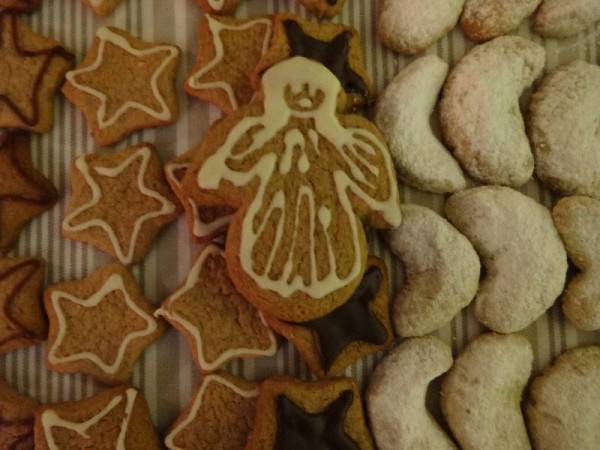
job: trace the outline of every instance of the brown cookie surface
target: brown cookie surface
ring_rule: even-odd
[[[103,16],[108,14],[112,12],[119,4],[121,0],[82,0],[86,5],[90,7],[99,15]]]
[[[35,411],[38,405],[34,399],[21,395],[0,379],[0,448],[11,450],[33,450],[33,428]]]
[[[36,9],[40,7],[42,0],[0,0],[0,8],[4,9],[8,9],[18,11],[24,11],[28,12]]]
[[[196,0],[197,5],[205,12],[214,14],[229,15],[235,11],[239,4],[241,0]]]
[[[312,11],[319,17],[332,17],[338,14],[344,5],[346,0],[299,0],[300,3],[305,6],[308,10]]]

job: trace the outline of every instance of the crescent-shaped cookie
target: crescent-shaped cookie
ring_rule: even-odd
[[[564,285],[567,268],[566,252],[547,208],[521,193],[506,187],[484,186],[466,190],[452,195],[446,203],[445,213],[454,226],[470,240],[478,254],[486,270],[475,301],[475,315],[480,322],[494,331],[508,333],[522,330],[544,313],[561,293]]]
[[[538,43],[515,36],[503,36],[476,47],[464,56],[452,70],[444,87],[440,108],[442,129],[444,138],[465,170],[473,177],[484,183],[517,186],[525,184],[533,174],[534,162],[519,105],[519,96],[541,74],[545,61],[545,50]]]

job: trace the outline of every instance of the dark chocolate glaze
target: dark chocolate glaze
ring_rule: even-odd
[[[26,419],[24,420],[0,423],[0,448],[8,450],[33,450],[34,446],[34,434],[33,430],[34,424],[34,419]],[[10,430],[16,426],[20,433],[16,435],[10,440],[8,441],[3,441],[3,428]],[[2,445],[8,446],[3,448]]]
[[[320,318],[305,322],[301,325],[307,326],[314,330],[319,342],[321,361],[324,370],[328,371],[346,346],[355,341],[360,341],[380,345],[384,344],[388,337],[388,333],[385,327],[371,309],[370,305],[375,299],[381,287],[383,276],[379,268],[372,265],[365,273],[358,287],[352,296],[342,305],[328,314]]]
[[[298,22],[291,19],[282,21],[286,33],[290,48],[290,57],[297,56],[302,56],[316,61],[321,63],[329,69],[339,80],[344,90],[351,93],[358,93],[368,98],[369,96],[369,89],[364,81],[350,66],[348,58],[349,54],[351,33],[345,30],[330,41],[321,41],[305,34]]]
[[[275,398],[277,417],[277,431],[274,450],[360,450],[359,446],[346,432],[344,428],[347,412],[354,398],[354,394],[350,389],[341,393],[339,397],[329,404],[325,410],[319,413],[312,414],[305,411],[298,405],[282,394]]]
[[[10,27],[10,34],[14,48],[19,56],[26,58],[31,57],[45,56],[43,63],[35,79],[31,95],[31,99],[33,112],[31,117],[27,117],[9,97],[4,94],[0,94],[0,101],[5,103],[19,118],[25,125],[32,126],[36,125],[39,120],[39,92],[43,77],[53,57],[58,56],[70,61],[74,59],[74,55],[69,52],[62,46],[56,46],[41,50],[25,50],[20,47],[18,32],[17,16],[4,11],[0,13],[0,38],[5,35],[3,27]],[[8,44],[2,41],[0,45],[4,46]]]
[[[327,3],[332,6],[335,6],[337,4],[337,0],[327,0]]]

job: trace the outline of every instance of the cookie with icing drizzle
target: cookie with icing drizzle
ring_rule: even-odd
[[[42,287],[45,276],[45,261],[37,258],[16,257],[0,259],[0,354],[14,349],[36,344],[40,342],[46,338],[48,325],[42,302]]]
[[[82,0],[86,5],[90,7],[99,15],[103,16],[108,14],[112,12],[119,4],[121,0]]]
[[[26,450],[33,449],[34,439],[34,433],[33,428],[35,411],[39,404],[33,399],[27,396],[21,395],[0,379],[0,448],[10,450]]]
[[[111,27],[100,27],[96,33],[96,38],[87,54],[77,68],[66,73],[66,81],[62,88],[63,94],[77,107],[83,112],[94,137],[100,145],[113,145],[137,130],[173,123],[177,119],[178,107],[175,86],[175,80],[180,60],[180,49],[172,44],[147,42],[133,36],[122,30]]]
[[[182,183],[193,158],[193,152],[188,151],[165,164],[165,177],[175,195],[177,196],[184,210],[192,239],[201,243],[206,243],[219,236],[225,233],[230,222],[233,211],[231,208],[224,206],[216,206],[212,207],[199,205],[186,194],[183,188]]]
[[[53,123],[53,102],[55,94],[65,74],[71,67],[74,57],[63,45],[56,41],[33,32],[28,25],[6,10],[0,10],[0,78],[0,128],[16,128],[39,133],[49,132]]]
[[[231,359],[246,357],[270,356],[276,353],[277,343],[272,331],[266,324],[261,314],[237,292],[228,275],[223,250],[212,243],[202,250],[192,268],[184,284],[163,302],[162,306],[154,315],[163,317],[184,335],[190,347],[197,366],[203,371],[212,372]]]
[[[207,13],[222,15],[230,15],[235,11],[239,4],[241,0],[196,0],[196,2],[203,11]]]
[[[33,166],[28,135],[20,132],[15,133],[0,131],[0,189],[0,253],[9,251],[17,240],[20,233],[27,224],[36,217],[51,209],[57,201],[58,194],[52,183]]]
[[[41,407],[37,410],[35,418],[35,449],[50,450],[62,448],[109,448],[117,450],[157,450],[161,448],[158,437],[151,420],[147,403],[142,393],[135,388],[127,386],[120,386],[79,401],[59,403]]]
[[[212,374],[206,375],[197,386],[191,403],[172,425],[165,439],[165,445],[170,450],[194,449],[199,450],[236,450],[243,449],[254,424],[257,398],[259,394],[258,383],[247,381],[223,372],[219,372]]]
[[[214,104],[222,110],[228,112],[250,102],[256,95],[250,81],[250,75],[258,62],[267,50],[270,42],[272,27],[272,20],[267,17],[257,17],[246,19],[213,16],[206,14],[200,19],[199,30],[199,44],[196,62],[184,84],[186,91],[191,95]]]
[[[200,204],[225,204],[236,208],[227,236],[226,255],[228,269],[237,289],[260,309],[283,320],[304,321],[322,316],[344,303],[356,289],[362,278],[367,258],[366,239],[362,221],[376,228],[390,228],[400,224],[399,194],[395,173],[385,141],[375,126],[361,116],[336,114],[337,99],[344,94],[339,80],[320,63],[301,57],[295,57],[273,66],[263,76],[264,102],[255,103],[235,111],[213,126],[195,150],[196,155],[182,183],[189,196]]]
[[[63,234],[69,238],[91,244],[116,258],[124,264],[131,264],[139,262],[147,255],[155,238],[163,227],[176,219],[179,213],[176,199],[164,179],[163,170],[157,151],[151,144],[144,143],[113,153],[99,153],[83,155],[76,159],[72,167],[72,193],[62,225]]]
[[[244,450],[269,450],[273,449],[314,450],[318,449],[359,450],[374,449],[374,444],[365,422],[360,393],[355,381],[350,378],[330,378],[314,382],[308,382],[285,376],[279,376],[265,380],[261,385],[254,427]]]
[[[322,63],[336,76],[347,95],[347,101],[339,107],[346,110],[352,110],[366,106],[374,102],[376,93],[365,69],[358,32],[352,27],[340,24],[328,23],[318,24],[289,13],[282,13],[275,16],[273,26],[273,35],[270,48],[258,63],[252,75],[252,80],[256,90],[260,90],[261,84],[261,77],[268,68],[288,58],[300,56]]]
[[[347,367],[358,359],[385,349],[392,343],[393,335],[389,312],[388,276],[385,261],[371,255],[367,262],[367,268],[357,289],[345,303],[323,317],[300,323],[287,322],[267,317],[268,323],[296,346],[314,374],[321,377],[327,377],[339,374]]]
[[[346,0],[298,0],[303,5],[309,10],[313,11],[318,17],[326,17],[330,18],[338,14],[344,5]]]
[[[82,373],[90,375],[107,384],[114,385],[126,382],[130,378],[137,360],[145,348],[162,334],[165,328],[164,322],[153,317],[154,308],[144,296],[131,273],[121,263],[115,262],[104,266],[81,280],[73,280],[50,286],[45,290],[44,303],[49,319],[48,344],[46,348],[45,361],[49,369],[65,373]]]

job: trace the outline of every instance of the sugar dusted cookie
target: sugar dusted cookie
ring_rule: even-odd
[[[215,370],[231,359],[242,357],[271,356],[277,351],[277,344],[274,334],[265,323],[261,313],[246,301],[236,290],[228,275],[223,250],[212,243],[202,250],[183,285],[163,302],[162,307],[154,314],[163,317],[185,336],[192,350],[193,357],[200,370],[210,372]]]
[[[521,408],[522,394],[531,374],[533,359],[533,350],[527,338],[517,334],[501,335],[491,333],[482,335],[472,341],[455,360],[454,364],[443,380],[441,391],[441,405],[443,414],[455,437],[463,450],[497,449],[526,450],[531,448]]]
[[[358,359],[385,349],[393,342],[393,334],[389,316],[389,286],[386,266],[383,260],[372,256],[367,260],[367,268],[357,289],[345,303],[326,315],[306,322],[287,322],[267,317],[268,321],[276,331],[295,345],[313,373],[320,377],[328,377],[339,374]]]
[[[83,0],[84,3],[90,7],[99,15],[103,16],[108,14],[112,12],[119,4],[121,0]]]
[[[0,448],[8,450],[28,450],[33,449],[34,439],[34,433],[33,428],[35,411],[38,405],[34,399],[21,395],[8,386],[5,382],[0,379]]]
[[[32,161],[28,135],[20,132],[10,132],[0,131],[0,189],[0,253],[8,252],[13,246],[22,230],[31,220],[52,208],[57,200],[58,194],[53,184],[35,168]]]
[[[36,258],[16,257],[18,258],[0,258],[0,354],[14,349],[36,344],[44,340],[47,334],[47,321],[42,302],[42,286],[44,282],[46,265],[44,260]]]
[[[533,13],[543,0],[466,0],[460,21],[461,28],[469,38],[475,41],[485,41],[508,33],[517,28],[522,21]]]
[[[231,15],[236,9],[240,2],[240,0],[196,0],[196,2],[201,9],[206,13],[218,14],[223,15]]]
[[[271,450],[285,448],[297,450],[307,450],[319,448],[366,450],[375,449],[365,422],[360,393],[355,381],[350,378],[331,378],[314,382],[307,382],[285,376],[280,376],[265,380],[260,387],[255,424],[246,446],[244,450]]]
[[[42,0],[0,0],[0,9],[7,9],[17,11],[22,11],[29,12],[36,9],[40,7]]]
[[[536,173],[542,182],[549,188],[565,195],[587,195],[600,199],[600,135],[597,131],[597,125],[600,120],[600,66],[581,61],[576,61],[557,68],[545,77],[541,85],[534,94],[530,103],[529,130],[536,161]]]
[[[573,277],[566,288],[562,298],[562,309],[568,319],[575,327],[585,330],[596,330],[600,328],[600,201],[588,197],[578,196],[562,198],[554,208],[552,212],[554,222],[564,243],[569,258],[581,272]]]
[[[140,263],[150,250],[152,242],[163,227],[177,218],[178,212],[175,198],[164,179],[162,165],[155,149],[151,144],[143,143],[118,152],[89,154],[78,157],[72,167],[72,194],[62,226],[64,235],[69,238],[89,243],[120,260],[124,264]]]
[[[76,69],[67,73],[62,93],[83,112],[94,137],[101,145],[111,145],[117,143],[135,131],[145,128],[173,123],[177,117],[178,109],[174,83],[180,59],[180,50],[174,45],[147,42],[132,36],[120,29],[109,27],[100,27],[96,33],[96,38],[84,59]]]
[[[375,90],[364,66],[359,33],[352,27],[335,23],[315,23],[289,13],[281,13],[274,16],[272,44],[267,52],[259,62],[253,73],[252,81],[256,90],[260,89],[262,75],[269,67],[291,57],[299,56],[314,60],[323,64],[336,76],[347,95],[346,101],[339,105],[341,109],[352,110],[366,106],[374,102],[375,96]]]
[[[476,295],[479,285],[480,265],[478,256],[470,242],[446,220],[430,209],[416,205],[406,204],[401,206],[403,218],[401,225],[397,228],[387,232],[387,239],[392,253],[397,256],[403,268],[404,280],[392,305],[392,318],[396,332],[401,336],[420,336],[433,332],[451,320],[460,310],[468,305]]]
[[[319,17],[332,17],[338,14],[344,5],[346,0],[299,0],[300,4],[304,5],[308,10],[312,11]]]
[[[546,38],[553,38],[560,39],[570,37],[582,32],[591,27],[600,20],[600,3],[596,0],[544,0],[535,15],[534,29],[537,33]]]
[[[37,410],[35,420],[35,449],[50,450],[72,448],[90,448],[99,449],[103,448],[137,450],[157,450],[161,448],[158,437],[151,420],[147,404],[142,393],[133,387],[121,386],[103,392],[83,400],[42,406]]]
[[[519,97],[543,71],[545,60],[545,52],[543,47],[531,41],[515,36],[504,36],[476,47],[464,56],[452,70],[444,87],[440,108],[441,121],[444,138],[463,167],[471,176],[484,183],[514,186],[521,186],[529,180],[533,172],[534,162],[519,105]]]
[[[460,166],[434,134],[430,124],[431,117],[448,72],[448,64],[437,56],[429,55],[416,60],[394,77],[381,94],[376,105],[375,122],[386,139],[400,179],[407,184],[421,190],[441,193],[457,191],[466,188],[466,181]]]
[[[195,392],[192,402],[173,424],[164,440],[168,450],[212,450],[216,449],[225,450],[236,450],[243,449],[254,424],[257,398],[259,394],[258,383],[246,381],[223,372],[219,372],[203,377]]]
[[[193,158],[193,152],[189,151],[179,156],[165,164],[165,175],[166,179],[174,193],[178,198],[185,211],[189,229],[193,239],[198,242],[205,243],[225,233],[231,220],[232,209],[228,207],[222,206],[209,207],[197,205],[184,191],[182,182]]]
[[[442,449],[457,449],[452,440],[434,419],[426,407],[426,394],[430,382],[444,373],[451,367],[453,361],[451,349],[448,345],[436,338],[429,336],[406,340],[387,354],[378,365],[370,378],[366,393],[366,405],[370,423],[377,446],[381,450],[415,449],[419,448],[435,450]]]
[[[534,321],[550,307],[563,290],[567,268],[566,253],[548,209],[531,198],[509,188],[493,186],[483,186],[462,191],[451,196],[445,206],[445,214],[455,227],[470,240],[479,255],[485,270],[475,302],[475,315],[480,322],[494,331],[508,333],[522,330]]]
[[[389,228],[400,224],[399,194],[391,159],[383,138],[374,125],[361,116],[336,114],[337,97],[344,93],[337,78],[321,64],[302,57],[295,57],[273,66],[263,76],[264,102],[252,104],[233,112],[212,127],[196,149],[196,156],[184,180],[184,190],[199,204],[209,205],[212,200],[237,208],[229,228],[226,245],[227,267],[237,289],[260,309],[283,320],[306,321],[324,315],[342,304],[354,292],[362,277],[367,259],[366,239],[361,220],[376,228]]]
[[[199,30],[199,46],[195,64],[184,85],[187,93],[214,104],[222,110],[228,112],[250,102],[254,97],[255,93],[250,80],[250,75],[258,62],[267,50],[270,42],[272,31],[272,19],[267,17],[255,17],[247,19],[237,19],[229,17],[220,17],[206,14],[200,19]]]
[[[426,49],[454,28],[460,16],[465,0],[383,0],[380,9],[377,27],[378,35],[384,45],[397,52],[408,55],[416,54]]]
[[[70,281],[50,286],[45,290],[44,303],[49,319],[49,329],[48,344],[46,348],[46,364],[49,369],[65,373],[82,373],[90,375],[107,384],[115,385],[126,382],[130,377],[138,358],[146,347],[161,335],[165,327],[163,321],[158,321],[153,317],[154,309],[148,300],[144,297],[131,273],[117,261],[104,266],[81,280]]]
[[[0,70],[0,128],[16,128],[39,133],[49,132],[53,123],[53,102],[55,94],[66,72],[71,68],[74,57],[63,45],[56,41],[33,32],[26,23],[18,19],[16,15],[0,9],[0,59],[2,63]]]
[[[598,408],[600,401],[600,346],[595,345],[572,349],[559,356],[553,364],[531,382],[530,395],[526,406],[527,424],[535,449],[543,450],[600,449],[600,412]]]

